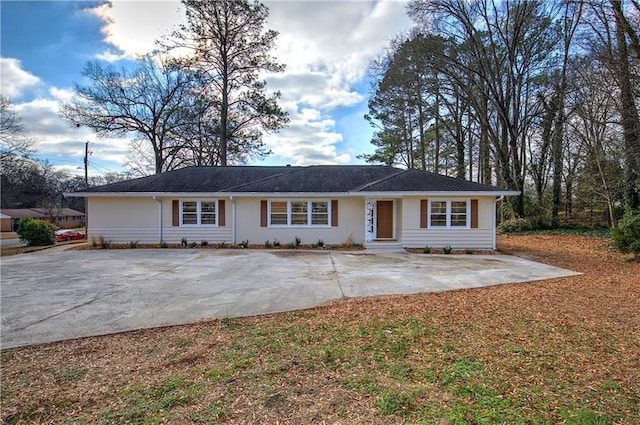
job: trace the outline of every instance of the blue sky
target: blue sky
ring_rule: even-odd
[[[179,0],[147,1],[2,1],[0,5],[1,29],[1,47],[0,90],[11,100],[25,127],[35,141],[38,154],[59,169],[76,174],[83,173],[84,143],[89,140],[91,149],[90,174],[99,174],[109,171],[123,171],[128,158],[129,139],[99,138],[88,129],[72,127],[57,115],[59,101],[71,99],[73,83],[82,83],[81,72],[87,61],[96,59],[125,67],[135,55],[145,53],[152,49],[154,40],[169,32],[184,17]],[[401,1],[264,1],[271,11],[267,27],[280,33],[274,53],[278,61],[287,65],[285,73],[267,77],[268,89],[282,91],[281,106],[290,113],[291,123],[287,129],[263,137],[274,155],[252,165],[352,164],[362,162],[355,157],[373,149],[369,142],[372,132],[363,117],[367,110],[367,90],[366,71],[368,62],[384,51],[390,39],[409,30],[411,23],[405,12],[405,2]]]

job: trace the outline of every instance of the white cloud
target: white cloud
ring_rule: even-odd
[[[2,81],[0,85],[0,93],[4,96],[10,99],[20,96],[24,89],[40,84],[41,80],[37,77],[21,68],[21,63],[18,59],[1,57],[0,60],[0,73]]]
[[[357,86],[364,79],[369,62],[382,52],[393,37],[408,30],[411,23],[405,12],[405,2],[388,1],[266,1],[265,5],[270,9],[267,27],[279,31],[274,54],[278,61],[287,65],[284,73],[267,77],[268,89],[281,91],[283,107],[290,113],[291,125],[277,134],[264,137],[267,144],[277,156],[298,165],[317,163],[346,163],[355,161],[354,146],[342,146],[344,136],[336,129],[334,116],[340,109],[361,104],[366,100],[365,95],[357,91]],[[369,145],[369,135],[362,134],[362,151]]]
[[[123,53],[122,55],[108,51],[100,54],[98,58],[108,61],[112,61],[147,53],[155,49],[155,40],[167,35],[172,31],[173,27],[182,22],[184,18],[184,13],[179,0],[147,1],[135,1],[113,0],[91,9],[91,13],[105,21],[105,25],[102,30],[107,42]]]
[[[129,152],[128,140],[120,138],[100,138],[91,130],[87,128],[78,128],[66,121],[58,114],[59,108],[59,100],[66,100],[72,95],[72,91],[52,88],[49,91],[51,98],[38,98],[28,102],[14,105],[16,112],[20,118],[26,132],[35,142],[38,155],[44,157],[57,164],[56,169],[67,170],[83,166],[85,151],[85,142],[90,141],[90,148],[93,153],[92,162],[101,163],[108,162],[123,165]]]

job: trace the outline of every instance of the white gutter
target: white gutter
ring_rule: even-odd
[[[495,199],[493,203],[493,221],[492,228],[493,226],[492,238],[492,242],[493,250],[496,250],[497,246],[496,241],[496,236],[497,228],[496,224],[497,218],[496,216],[497,212],[497,203],[502,201],[504,199],[504,195],[499,196],[501,197]]]
[[[162,216],[163,218],[162,211],[162,200],[156,198],[158,197],[154,195],[153,197],[152,197],[154,201],[158,202],[159,206],[159,227],[158,231],[159,235],[159,242],[161,243],[163,239],[163,230],[162,221],[163,223]]]

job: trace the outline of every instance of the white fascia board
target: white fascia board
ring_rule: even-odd
[[[280,197],[302,198],[317,197],[321,198],[340,197],[361,197],[365,198],[384,197],[393,197],[438,196],[442,197],[449,196],[459,196],[463,197],[478,196],[516,196],[521,193],[517,191],[433,191],[418,192],[416,191],[380,192],[373,192],[358,191],[354,192],[85,192],[63,193],[67,197],[167,197],[180,198],[213,197],[225,198],[232,197],[264,197],[273,198]]]
[[[485,196],[489,197],[512,196],[516,196],[521,193],[517,191],[429,191],[421,192],[413,191],[411,192],[354,192],[350,195],[370,198],[385,197],[417,197],[421,196],[430,197],[470,197]]]
[[[69,197],[171,197],[175,198],[186,197],[229,197],[235,195],[231,193],[217,192],[76,192],[74,193],[64,193],[64,196]]]
[[[292,198],[301,198],[318,197],[325,198],[350,196],[350,193],[340,192],[246,192],[76,192],[74,193],[65,193],[64,196],[71,197],[161,197],[184,198],[210,197],[227,198],[231,197],[238,198],[242,197],[283,198],[287,197]]]
[[[351,195],[349,193],[341,192],[237,192],[231,193],[231,192],[226,194],[235,198],[247,197],[254,198],[258,197],[265,198],[317,198],[346,197]]]

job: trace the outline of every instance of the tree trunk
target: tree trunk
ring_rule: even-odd
[[[616,68],[620,92],[622,125],[624,134],[625,150],[626,191],[625,195],[627,206],[634,209],[640,207],[640,197],[638,191],[639,180],[638,169],[639,164],[638,157],[640,153],[640,120],[636,106],[631,78],[627,45],[623,23],[622,1],[611,1],[616,21],[616,35],[618,58],[618,63]]]

